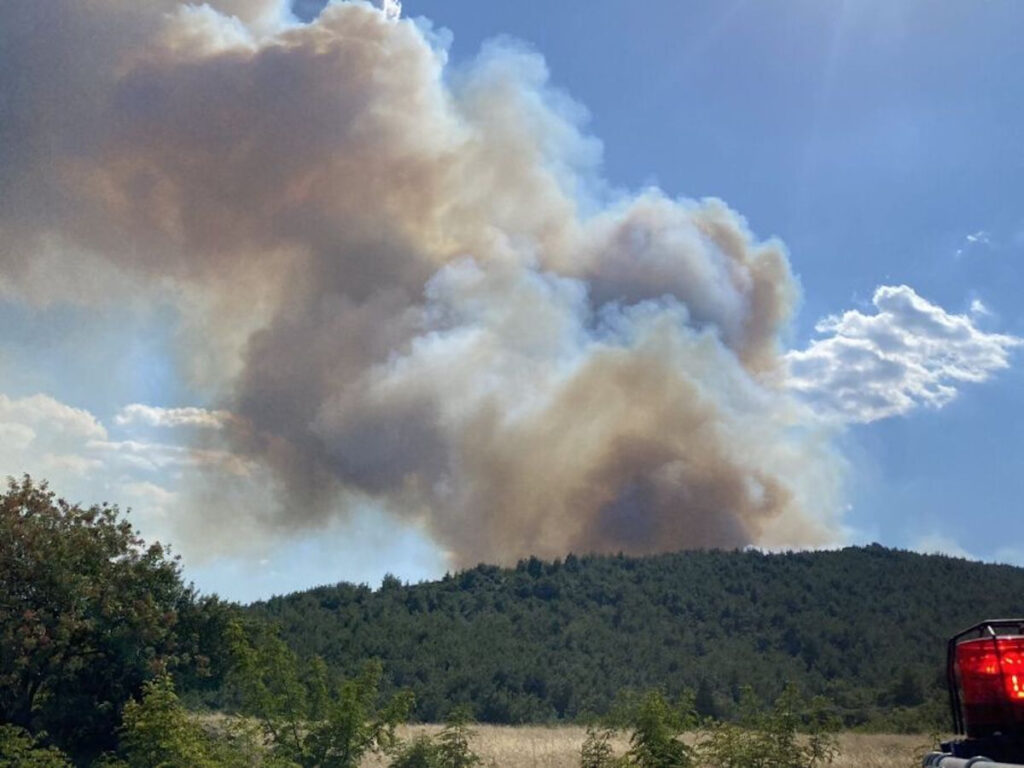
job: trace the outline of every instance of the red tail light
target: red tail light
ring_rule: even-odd
[[[957,683],[960,690],[965,731],[971,738],[999,732],[1008,733],[1024,731],[1024,635],[985,637],[963,641],[956,645],[955,658]]]

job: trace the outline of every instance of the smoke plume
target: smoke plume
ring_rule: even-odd
[[[334,2],[311,24],[299,24],[275,2],[233,0],[192,7],[168,0],[15,0],[0,12],[0,147],[0,288],[46,300],[113,301],[111,285],[173,294],[185,319],[183,373],[217,395],[213,406],[232,414],[214,434],[267,471],[281,491],[269,516],[215,504],[236,528],[258,524],[268,531],[309,528],[364,502],[428,531],[457,565],[587,551],[657,552],[689,547],[820,544],[834,538],[839,463],[807,410],[785,391],[781,343],[799,294],[781,243],[758,241],[724,202],[671,199],[655,188],[631,196],[610,188],[600,177],[600,144],[584,132],[584,110],[551,86],[541,57],[512,43],[490,44],[470,63],[454,68],[446,62],[446,33],[397,15],[397,3]],[[84,263],[120,277],[100,284],[72,277]]]

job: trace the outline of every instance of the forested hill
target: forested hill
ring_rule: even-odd
[[[742,687],[750,684],[764,699],[776,695],[785,680],[795,681],[809,694],[824,694],[848,725],[882,723],[891,729],[943,719],[945,690],[942,674],[946,637],[982,618],[1024,614],[1024,569],[873,547],[767,555],[756,552],[690,552],[642,558],[587,556],[549,562],[531,559],[509,569],[483,565],[433,582],[406,586],[391,577],[377,590],[347,584],[313,589],[255,604],[249,610],[279,623],[288,642],[301,654],[319,654],[334,668],[352,673],[366,657],[381,658],[390,684],[415,691],[417,717],[436,722],[454,705],[468,702],[480,721],[513,723],[577,718],[608,711],[622,689],[661,688],[672,694],[691,688],[703,713],[733,714]]]

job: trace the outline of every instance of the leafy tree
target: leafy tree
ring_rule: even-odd
[[[630,739],[630,749],[626,755],[626,764],[638,768],[685,768],[693,764],[694,750],[682,740],[681,733],[695,724],[692,703],[688,701],[673,707],[659,691],[652,691],[645,695],[636,707],[632,717],[633,732]]]
[[[194,768],[216,768],[210,756],[210,738],[181,706],[169,676],[163,675],[144,684],[141,703],[134,700],[125,705],[121,735],[121,751],[131,768],[173,768],[177,766],[190,766]]]
[[[626,763],[625,758],[616,758],[611,742],[611,739],[615,732],[613,729],[588,726],[587,731],[587,736],[581,748],[580,768],[618,768]]]
[[[113,747],[122,707],[154,674],[195,661],[194,649],[176,632],[180,613],[198,608],[194,591],[182,583],[179,565],[159,544],[147,545],[121,516],[117,506],[100,505],[84,508],[57,498],[46,486],[26,476],[19,481],[9,480],[7,491],[0,496],[0,719],[37,733],[45,732],[50,740],[74,756],[94,754]]]
[[[471,749],[470,742],[474,734],[470,727],[471,719],[469,711],[466,707],[458,707],[450,714],[443,730],[434,739],[426,734],[421,734],[400,749],[390,764],[388,768],[469,768],[481,764],[481,758]]]
[[[581,768],[687,768],[695,764],[696,752],[682,739],[682,734],[697,725],[692,696],[687,694],[676,704],[671,703],[660,691],[653,690],[639,696],[629,692],[623,692],[614,712],[609,718],[605,727],[589,727],[581,751]],[[615,756],[610,740],[618,727],[630,731],[630,749],[622,756]]]
[[[120,733],[120,756],[124,762],[111,761],[106,767],[155,768],[249,768],[256,765],[265,768],[295,768],[295,764],[266,753],[261,734],[244,719],[231,720],[215,731],[204,729],[184,707],[176,694],[170,676],[163,675],[145,684],[141,701],[129,701],[124,710],[124,720]]]
[[[230,641],[235,660],[229,679],[241,703],[241,711],[259,719],[277,757],[307,768],[355,768],[366,752],[391,752],[397,747],[396,726],[407,718],[412,704],[411,694],[403,693],[394,696],[381,707],[377,706],[382,669],[379,662],[368,662],[357,677],[340,681],[332,680],[326,666],[318,658],[304,665],[275,633],[262,626],[244,627],[236,622],[229,626]]]
[[[66,755],[58,749],[41,744],[39,739],[33,736],[23,729],[13,725],[0,725],[0,768],[70,768],[71,764]]]
[[[410,742],[402,747],[389,764],[389,768],[438,768],[438,751],[437,746],[428,734],[420,734]]]
[[[470,768],[481,763],[481,759],[472,750],[469,743],[474,734],[469,726],[471,721],[470,710],[466,707],[458,707],[449,714],[445,727],[437,737],[437,768]]]

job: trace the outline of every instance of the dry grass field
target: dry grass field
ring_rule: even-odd
[[[484,759],[484,768],[577,768],[579,761],[579,751],[586,734],[583,728],[574,726],[556,727],[508,727],[479,725],[474,727],[473,749]],[[886,735],[846,733],[839,737],[841,752],[833,764],[834,768],[913,768],[920,765],[921,754],[929,748],[928,737],[921,735]],[[401,737],[409,738],[422,731],[437,732],[437,726],[409,726],[401,730]],[[382,768],[387,762],[374,758],[364,761],[363,768]],[[624,751],[627,745],[624,738],[616,744],[618,752]]]

